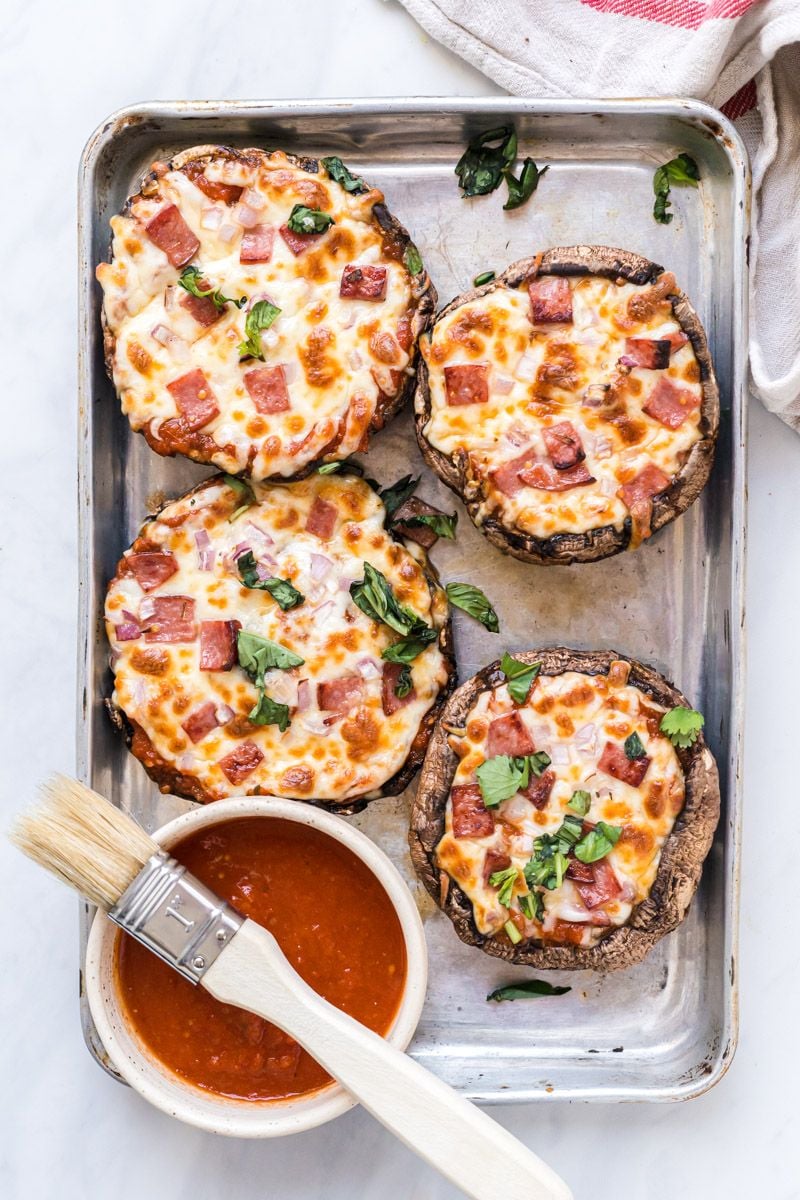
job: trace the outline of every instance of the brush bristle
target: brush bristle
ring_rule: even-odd
[[[136,822],[97,793],[74,779],[56,775],[40,787],[40,803],[18,819],[10,834],[11,839],[25,854],[78,891],[96,905],[106,910],[113,907],[147,861],[160,848]]]

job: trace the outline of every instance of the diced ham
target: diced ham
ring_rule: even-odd
[[[520,470],[519,477],[526,486],[548,491],[563,491],[575,487],[591,484],[597,482],[583,462],[563,470],[557,470],[548,463],[536,462]]]
[[[290,399],[283,365],[254,368],[244,374],[244,384],[258,412],[262,414],[274,414],[290,410]]]
[[[335,713],[338,718],[344,716],[363,701],[364,695],[364,681],[360,675],[343,677],[318,683],[317,688],[317,703],[319,708],[324,711]]]
[[[177,207],[171,203],[160,210],[144,226],[150,240],[166,254],[171,264],[176,267],[184,266],[197,252],[200,247],[200,241],[187,224]]]
[[[512,757],[521,757],[535,753],[535,747],[530,734],[519,712],[512,712],[491,722],[488,732],[486,756],[490,758],[499,755],[508,755]]]
[[[533,324],[558,323],[569,323],[573,322],[572,290],[568,279],[562,276],[543,276],[535,279],[528,286],[531,308],[531,319]]]
[[[542,435],[554,467],[560,471],[573,467],[584,460],[586,456],[580,437],[571,422],[563,421],[554,425],[542,428]]]
[[[240,248],[240,263],[262,263],[269,262],[272,256],[275,232],[271,226],[260,224],[244,231]]]
[[[525,486],[520,476],[521,471],[535,462],[537,457],[535,451],[529,449],[520,455],[510,460],[491,472],[492,480],[499,491],[508,496],[514,496]]]
[[[643,411],[669,429],[678,429],[690,414],[700,406],[700,397],[687,389],[677,387],[668,377],[661,377],[643,405]]]
[[[666,368],[669,364],[671,345],[668,339],[635,338],[627,337],[625,343],[625,355],[622,360],[626,366],[658,370]]]
[[[288,225],[282,225],[279,230],[281,237],[294,255],[298,256],[311,247],[317,242],[322,235],[321,233],[299,234],[289,229]]]
[[[382,679],[382,705],[384,714],[388,716],[401,709],[417,698],[413,686],[407,695],[402,697],[397,695],[396,688],[400,675],[404,668],[402,664],[386,661],[383,666]]]
[[[212,620],[200,622],[200,649],[199,666],[201,670],[229,670],[237,663],[237,633],[241,626],[239,620]]]
[[[590,884],[594,883],[594,878],[593,865],[584,863],[577,859],[571,858],[566,873],[566,877],[575,882]]]
[[[690,341],[688,337],[683,331],[673,331],[669,333],[662,335],[663,339],[669,341],[671,349],[669,353],[674,354]]]
[[[306,530],[322,540],[327,540],[331,538],[336,524],[337,514],[336,506],[316,496],[306,521]]]
[[[503,852],[493,849],[488,849],[484,858],[483,873],[483,877],[485,885],[490,886],[490,882],[491,875],[499,871],[503,871],[511,866],[511,859],[509,855]]]
[[[489,396],[488,377],[489,367],[486,363],[460,364],[444,367],[446,403],[451,406],[461,406],[488,402]]]
[[[195,641],[197,631],[195,623],[195,600],[186,596],[165,596],[161,597],[150,597],[143,601],[140,610],[140,622],[145,632],[145,642],[183,643]]]
[[[397,340],[401,347],[405,352],[409,351],[413,343],[413,334],[411,318],[408,314],[404,314],[398,321],[397,330]]]
[[[386,267],[381,266],[357,265],[346,265],[343,271],[340,286],[340,297],[349,298],[376,302],[385,300],[388,279]]]
[[[591,865],[592,881],[576,880],[574,876],[569,876],[575,880],[575,886],[581,897],[583,903],[587,909],[592,910],[617,897],[623,891],[611,866],[605,859],[601,859]]]
[[[408,519],[420,515],[432,515],[441,514],[439,510],[416,497],[412,496],[397,509],[392,518],[392,528],[401,536],[429,549],[437,542],[438,536],[430,526],[424,524],[414,525],[404,524]]]
[[[452,820],[453,835],[457,838],[466,837],[488,837],[494,832],[494,816],[484,805],[480,788],[476,783],[466,785],[454,785],[451,790]]]
[[[181,727],[193,743],[198,743],[214,729],[219,725],[217,717],[217,705],[212,701],[208,701],[190,715],[186,721],[182,722]]]
[[[173,554],[167,551],[142,551],[129,554],[125,561],[130,568],[135,578],[144,591],[149,591],[159,586],[174,575],[178,570],[178,564]]]
[[[230,782],[235,786],[239,784],[256,769],[263,760],[263,755],[256,744],[248,740],[239,744],[229,754],[219,761],[219,766]]]
[[[555,773],[548,769],[538,777],[532,775],[528,786],[521,792],[539,811],[546,807],[556,779]]]
[[[650,501],[653,497],[666,489],[670,483],[670,478],[653,463],[649,463],[636,475],[634,479],[622,485],[619,490],[619,496],[633,513],[635,505]]]
[[[207,424],[219,414],[216,398],[202,370],[197,368],[167,384],[167,389],[173,397],[183,422],[187,429],[191,431],[199,429]]]
[[[202,327],[209,327],[218,321],[223,314],[217,307],[210,296],[199,297],[187,292],[181,299],[181,305]],[[200,281],[201,286],[203,281]]]
[[[649,756],[645,756],[635,759],[629,759],[621,745],[608,741],[598,762],[598,769],[611,776],[633,787],[639,787],[644,779],[651,761]]]

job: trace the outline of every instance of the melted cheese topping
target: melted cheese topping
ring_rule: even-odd
[[[476,926],[483,934],[497,934],[511,917],[524,938],[559,942],[558,921],[584,926],[580,944],[592,945],[613,927],[626,924],[635,905],[646,898],[656,876],[661,850],[684,803],[684,774],[671,742],[657,731],[664,710],[632,686],[614,686],[608,678],[568,671],[556,677],[539,676],[524,706],[515,706],[505,685],[482,693],[467,717],[464,736],[451,736],[450,743],[460,759],[452,785],[476,784],[475,770],[486,760],[487,732],[492,721],[513,711],[519,714],[537,750],[550,755],[555,781],[545,807],[539,810],[521,792],[496,807],[494,833],[484,837],[454,837],[451,802],[448,798],[443,836],[437,848],[438,861],[472,902]],[[591,806],[583,821],[593,825],[601,820],[624,831],[604,861],[612,868],[621,889],[617,897],[590,911],[584,905],[575,884],[567,878],[557,890],[542,892],[545,908],[543,923],[525,919],[516,900],[528,890],[522,871],[534,851],[534,839],[545,833],[553,835],[567,815],[577,815],[566,806],[577,789],[591,793]],[[632,732],[638,732],[651,761],[642,784],[636,788],[598,769],[598,762],[608,741],[621,747]],[[519,873],[509,911],[498,903],[498,889],[488,883],[487,855],[508,857]],[[606,925],[591,924],[598,916]]]
[[[676,475],[699,436],[700,408],[691,409],[679,428],[671,430],[641,410],[660,378],[666,378],[701,401],[700,370],[690,341],[673,353],[665,370],[620,367],[627,337],[661,338],[681,330],[668,302],[657,303],[646,319],[632,318],[627,308],[630,298],[650,291],[645,287],[589,276],[570,279],[574,323],[532,325],[528,291],[500,286],[442,317],[419,345],[429,371],[431,414],[424,431],[426,439],[445,455],[467,452],[469,481],[483,496],[476,522],[498,512],[504,525],[543,538],[564,532],[584,532],[605,526],[621,527],[630,513],[618,490],[651,463],[671,478]],[[541,429],[570,420],[585,449],[585,466],[597,482],[559,492],[524,486],[512,497],[497,488],[490,473],[528,451],[549,460]],[[485,404],[447,405],[443,368],[472,362],[489,364],[489,399]],[[611,388],[598,405],[606,384]]]
[[[221,159],[206,164],[202,173],[209,179],[247,188],[237,205],[210,200],[181,169],[167,170],[158,181],[158,195],[134,198],[129,214],[112,217],[112,262],[97,267],[108,327],[114,335],[113,379],[132,427],[157,437],[164,422],[180,415],[167,385],[196,368],[202,370],[216,398],[220,414],[203,426],[192,456],[234,473],[249,468],[255,479],[293,475],[320,458],[340,461],[363,446],[380,398],[397,396],[410,363],[408,330],[398,336],[398,327],[413,308],[411,276],[397,256],[403,250],[385,237],[373,214],[373,206],[384,199],[378,190],[351,195],[331,179],[321,164],[316,176],[291,164],[282,152],[264,155],[259,167]],[[175,204],[201,246],[190,262],[202,272],[204,289],[212,286],[233,299],[249,298],[243,310],[227,303],[219,320],[204,328],[182,304],[188,293],[178,283],[181,272],[148,236],[144,225],[168,204]],[[243,382],[246,371],[262,366],[284,366],[291,407],[284,412],[259,413]],[[324,211],[336,222],[296,257],[280,233],[296,203]],[[386,298],[377,302],[339,297],[342,270],[350,264],[386,267]],[[281,308],[280,315],[262,337],[265,363],[239,357],[238,345],[244,340],[247,309],[263,298]],[[254,220],[274,232],[270,262],[240,263],[240,250],[247,228],[236,218],[242,215],[249,229]]]
[[[254,792],[338,801],[375,792],[403,766],[421,723],[448,678],[448,664],[435,641],[411,665],[413,693],[392,715],[385,715],[382,703],[382,650],[398,638],[388,628],[369,619],[350,599],[350,582],[363,578],[365,560],[385,574],[400,602],[438,629],[447,616],[446,598],[414,556],[384,530],[385,509],[377,496],[361,479],[315,475],[295,484],[253,487],[259,502],[231,520],[242,500],[219,479],[167,506],[143,531],[147,550],[168,551],[175,556],[178,572],[147,593],[124,567],[108,587],[105,615],[115,677],[114,702],[146,732],[156,753],[170,768],[199,780],[209,799]],[[228,670],[200,670],[198,637],[184,644],[147,643],[147,602],[163,596],[186,596],[195,600],[194,622],[239,620],[243,628],[283,645],[305,659],[302,667],[267,672],[265,690],[272,699],[290,705],[293,720],[283,734],[276,725],[252,725],[246,718],[258,699],[255,686],[238,664]],[[249,548],[270,574],[290,581],[306,597],[303,604],[284,613],[267,592],[243,587],[233,558]],[[360,702],[342,717],[319,709],[318,684],[354,676],[363,679]],[[255,744],[263,758],[241,784],[230,783],[219,763],[245,740]],[[325,541],[304,529],[316,499],[337,506],[336,527]],[[215,704],[219,726],[193,744],[181,724],[210,700]],[[116,631],[133,619],[143,625],[142,637],[121,641]]]

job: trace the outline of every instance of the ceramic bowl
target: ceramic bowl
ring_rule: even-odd
[[[279,1136],[307,1130],[341,1115],[357,1102],[336,1082],[306,1096],[276,1101],[233,1100],[197,1089],[172,1073],[141,1044],[125,1017],[115,980],[115,948],[120,932],[104,913],[97,913],[90,935],[86,960],[85,983],[92,1016],[109,1058],[120,1075],[149,1102],[168,1114],[190,1124],[218,1134],[254,1138]],[[392,862],[368,837],[338,816],[300,802],[270,797],[247,797],[219,801],[178,816],[152,835],[167,850],[186,835],[233,819],[258,816],[266,820],[280,818],[311,826],[343,844],[365,863],[383,885],[397,913],[405,940],[407,959],[407,977],[400,1005],[386,1040],[403,1051],[412,1038],[422,1010],[427,982],[427,950],[421,922],[412,894]]]

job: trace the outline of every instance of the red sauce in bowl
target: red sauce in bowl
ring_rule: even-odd
[[[321,831],[285,819],[257,816],[230,820],[189,835],[171,848],[171,853],[212,890],[273,933],[287,958],[310,986],[335,1005],[382,1035],[389,1031],[398,1010],[406,977],[406,949],[400,921],[384,888],[368,867],[349,849]],[[276,1100],[306,1094],[331,1083],[330,1076],[288,1036],[259,1017],[213,999],[202,986],[194,986],[133,939],[121,933],[117,945],[117,984],[129,1024],[148,1051],[172,1072],[197,1088],[240,1100]]]

